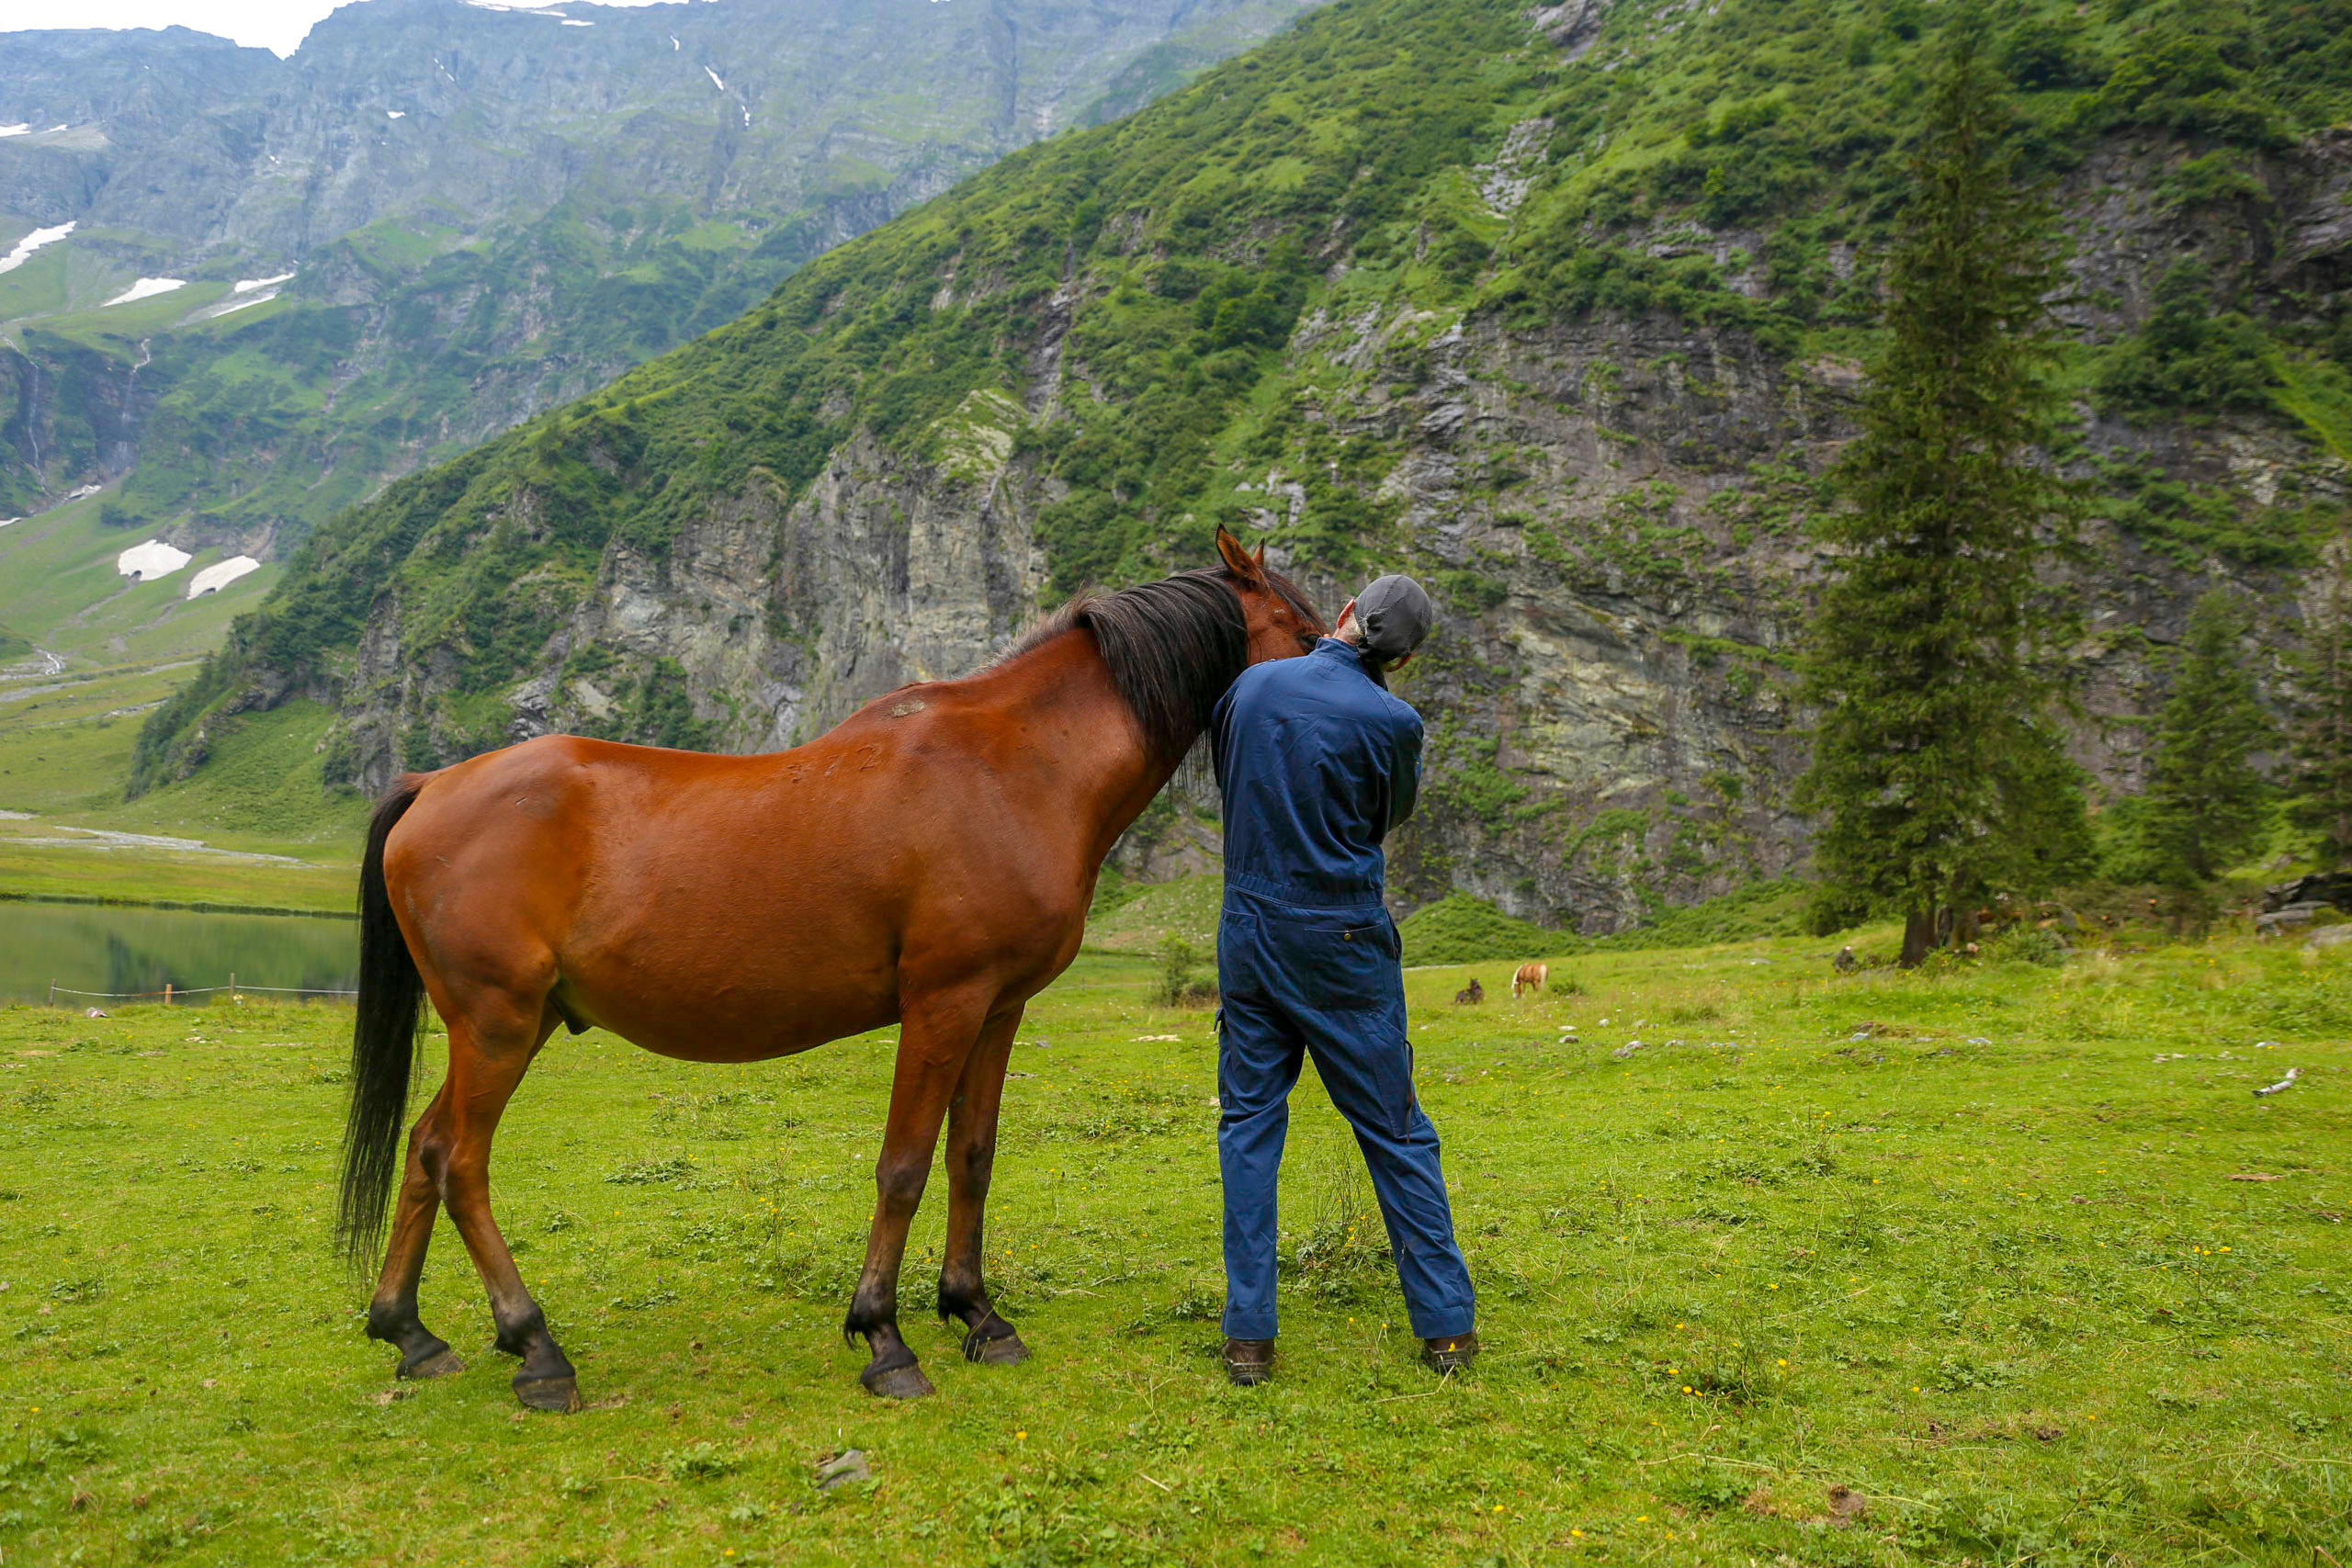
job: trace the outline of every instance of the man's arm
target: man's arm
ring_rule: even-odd
[[[1416,714],[1409,724],[1398,727],[1396,736],[1390,784],[1390,805],[1386,830],[1392,831],[1409,818],[1417,802],[1423,727]]]

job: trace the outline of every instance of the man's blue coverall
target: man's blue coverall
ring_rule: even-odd
[[[1307,657],[1267,661],[1246,670],[1217,705],[1211,731],[1223,801],[1226,891],[1218,935],[1221,1021],[1219,1151],[1225,1195],[1226,1335],[1259,1340],[1276,1337],[1276,1181],[1287,1124],[1287,1096],[1309,1051],[1330,1099],[1352,1126],[1370,1169],[1416,1337],[1464,1335],[1474,1328],[1474,1291],[1453,1232],[1435,1131],[1413,1093],[1397,933],[1383,905],[1384,836],[1411,812],[1418,786],[1422,722],[1349,644],[1325,637]]]

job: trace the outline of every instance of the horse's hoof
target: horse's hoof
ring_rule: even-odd
[[[518,1377],[512,1385],[519,1401],[526,1408],[560,1414],[577,1413],[582,1407],[574,1375],[566,1374],[527,1379]]]
[[[935,1393],[934,1387],[918,1364],[910,1363],[878,1371],[870,1366],[860,1374],[860,1382],[870,1393],[882,1398],[899,1400],[912,1400],[929,1396]]]
[[[1031,1358],[1031,1352],[1016,1333],[1008,1333],[993,1337],[983,1337],[977,1330],[964,1337],[961,1351],[967,1361],[983,1364],[1010,1366],[1022,1364]]]
[[[444,1344],[439,1349],[433,1351],[417,1360],[403,1359],[396,1370],[396,1378],[415,1380],[431,1379],[456,1375],[466,1371],[466,1363]]]

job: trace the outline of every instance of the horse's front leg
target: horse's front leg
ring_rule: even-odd
[[[1023,1012],[1018,1006],[989,1018],[964,1070],[949,1109],[945,1165],[949,1181],[949,1213],[938,1301],[940,1318],[958,1317],[968,1328],[961,1348],[967,1360],[1007,1365],[1026,1361],[1030,1353],[1012,1325],[995,1311],[986,1289],[983,1270],[985,1207],[991,1174],[999,1113],[1009,1055]]]
[[[905,998],[888,1119],[876,1168],[877,1201],[863,1269],[843,1325],[844,1338],[865,1334],[872,1356],[859,1381],[869,1392],[884,1397],[910,1399],[935,1392],[899,1332],[897,1314],[898,1284],[908,1231],[921,1199],[948,1103],[973,1052],[990,997],[957,992],[936,992]]]

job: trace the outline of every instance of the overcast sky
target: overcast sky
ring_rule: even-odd
[[[74,0],[70,6],[56,0],[0,0],[0,31],[63,28],[158,28],[178,25],[232,39],[242,44],[270,49],[281,55],[291,54],[312,24],[338,7],[335,0]],[[603,4],[649,4],[655,0],[598,0]],[[555,4],[558,0],[504,0],[509,4]]]

